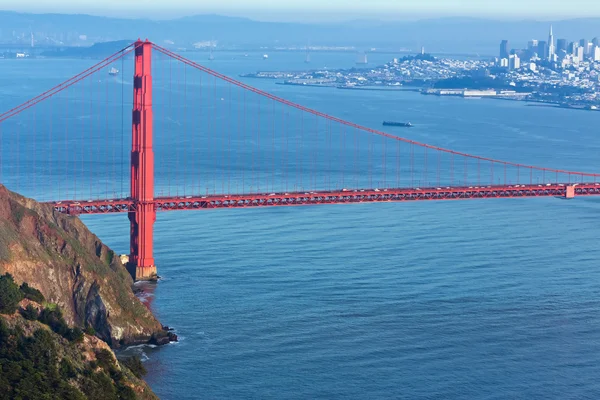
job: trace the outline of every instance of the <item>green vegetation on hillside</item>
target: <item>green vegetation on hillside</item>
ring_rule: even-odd
[[[41,312],[31,303],[19,311],[23,322],[15,324],[15,312],[24,297],[45,301],[41,293],[25,284],[19,287],[8,273],[0,277],[0,314],[12,315],[13,327],[0,315],[0,400],[9,399],[52,399],[131,400],[139,398],[132,388],[132,381],[142,376],[145,370],[138,359],[125,361],[124,366],[131,366],[131,370],[119,364],[111,351],[104,349],[94,350],[96,360],[87,362],[77,345],[83,342],[84,334],[78,327],[70,328],[64,320],[61,310],[55,305],[43,308]],[[149,392],[147,398],[152,396]]]
[[[19,303],[24,297],[23,293],[15,283],[12,276],[9,273],[4,275],[0,276],[0,313],[5,314],[11,314],[15,312]]]
[[[61,343],[50,331],[38,328],[31,337],[26,337],[20,329],[11,329],[0,316],[0,399],[56,399],[129,400],[137,399],[136,394],[130,386],[124,370],[119,369],[111,352],[107,350],[100,350],[96,352],[97,361],[83,363],[79,360],[72,360],[61,347]]]

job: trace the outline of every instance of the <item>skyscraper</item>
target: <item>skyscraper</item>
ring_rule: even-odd
[[[557,41],[556,50],[556,54],[560,54],[561,50],[567,51],[567,40],[565,39],[558,39]]]
[[[511,54],[513,55],[509,55],[509,65],[508,63],[509,70],[514,70],[519,69],[521,65],[519,56],[515,54]]]
[[[500,50],[499,57],[500,59],[504,59],[504,58],[508,59],[509,55],[509,47],[508,40],[502,40],[501,44],[500,45]]]
[[[595,46],[600,46],[600,38],[596,37],[592,39],[592,44]]]
[[[577,43],[573,42],[570,42],[567,48],[567,50],[568,54],[575,55],[576,55],[577,47]]]
[[[545,60],[549,59],[548,52],[548,46],[546,41],[539,41],[538,44],[538,51],[537,49],[538,56],[540,59]]]
[[[577,57],[580,62],[584,60],[584,47],[580,46],[578,46],[576,55]]]
[[[585,39],[581,39],[579,42],[579,46],[584,47],[584,49],[587,45],[587,40]]]
[[[554,43],[554,39],[552,25],[550,27],[548,42],[548,60],[553,62],[556,51]]]

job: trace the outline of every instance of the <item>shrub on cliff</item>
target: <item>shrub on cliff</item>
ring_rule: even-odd
[[[6,274],[0,277],[0,314],[13,314],[16,310],[19,302],[23,299],[23,295],[19,288],[14,281],[10,274]]]
[[[33,321],[37,320],[39,316],[38,310],[30,304],[25,308],[26,309],[21,310],[21,314],[24,318],[28,320]]]
[[[53,309],[47,307],[42,310],[39,316],[38,320],[42,323],[47,325],[56,333],[64,337],[68,332],[69,328],[63,317],[61,310],[57,306]]]
[[[111,352],[105,349],[101,349],[96,351],[96,358],[99,366],[104,369],[104,370],[109,371],[113,368],[115,364],[115,360]]]
[[[80,328],[77,327],[68,329],[64,336],[67,340],[74,342],[82,342],[84,338],[84,334],[82,330]]]
[[[30,300],[38,303],[41,304],[45,301],[45,299],[41,292],[38,290],[29,286],[25,281],[20,287],[20,291],[23,293],[24,297]]]
[[[121,361],[121,364],[128,368],[136,377],[141,378],[148,372],[146,370],[142,363],[140,358],[136,356],[132,356]]]

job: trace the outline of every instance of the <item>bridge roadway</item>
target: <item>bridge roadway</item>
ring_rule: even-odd
[[[249,208],[283,206],[365,203],[455,200],[505,198],[559,197],[568,198],[583,196],[600,195],[600,183],[577,183],[579,184],[507,185],[468,187],[405,188],[397,189],[344,190],[309,192],[270,193],[237,195],[220,195],[169,197],[158,197],[153,200],[156,211],[197,210],[232,208]],[[127,199],[114,199],[77,201],[71,200],[45,203],[51,205],[59,212],[72,215],[85,214],[104,214],[134,211],[134,201]]]

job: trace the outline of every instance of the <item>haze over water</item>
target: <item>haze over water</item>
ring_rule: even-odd
[[[600,322],[600,273],[597,260],[600,199],[580,198],[570,201],[551,198],[349,205],[241,210],[222,210],[160,213],[155,228],[156,259],[163,279],[158,285],[145,287],[153,311],[163,323],[175,327],[182,341],[159,349],[146,349],[149,384],[162,399],[229,398],[351,399],[380,398],[597,398],[600,394],[600,344],[597,333]],[[600,143],[598,132],[600,113],[529,106],[515,102],[428,97],[413,93],[362,92],[277,86],[273,82],[251,80],[246,82],[300,103],[377,129],[383,119],[410,120],[416,128],[394,132],[415,140],[490,157],[551,167],[597,172]],[[260,69],[305,69],[302,53],[277,53],[265,64],[257,55],[233,60],[220,54],[210,67],[231,76]],[[120,254],[128,251],[128,223],[125,215],[83,217],[91,230]],[[354,56],[312,54],[313,67],[353,66]],[[4,90],[21,91],[23,83],[1,65]],[[56,70],[74,68],[70,61],[31,60]],[[33,87],[21,94],[25,100],[40,91]],[[41,79],[52,81],[53,73],[47,70]]]

